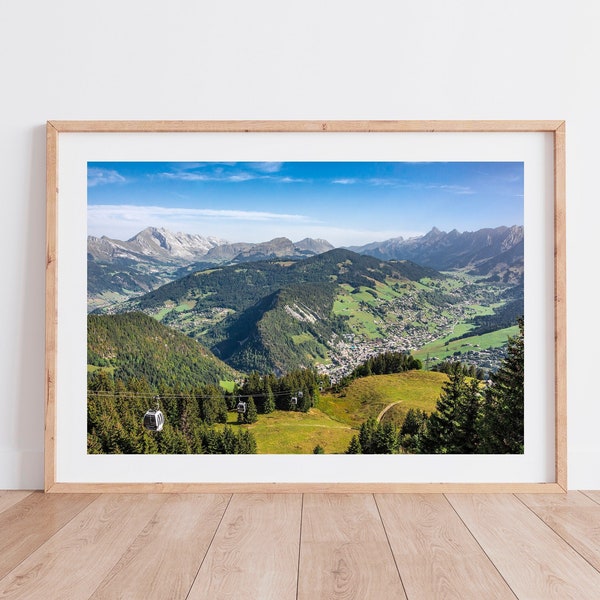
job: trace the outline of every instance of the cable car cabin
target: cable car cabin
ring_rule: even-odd
[[[290,401],[293,406],[294,404],[294,406],[298,404],[298,398],[294,396],[295,397],[291,397]]]
[[[237,405],[237,412],[241,414],[246,412],[246,402],[240,401]]]
[[[143,423],[145,428],[151,431],[162,431],[165,420],[163,414],[160,410],[148,410],[144,416]]]

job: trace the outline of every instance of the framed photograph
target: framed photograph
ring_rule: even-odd
[[[49,492],[148,491],[400,492],[453,491],[560,492],[566,490],[565,125],[560,121],[51,121],[47,125],[47,220],[45,489]]]

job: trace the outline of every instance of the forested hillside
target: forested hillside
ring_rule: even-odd
[[[218,428],[216,423],[226,423],[228,407],[224,391],[216,386],[170,387],[163,384],[156,388],[143,379],[131,379],[126,382],[120,380],[114,381],[104,373],[94,373],[89,377],[87,411],[88,454],[250,454],[256,452],[256,442],[251,432],[239,428],[235,430],[230,426]],[[143,422],[145,411],[159,407],[165,418],[165,425],[160,433],[144,429]]]
[[[225,362],[244,373],[256,370],[280,373],[331,361],[345,335],[369,339],[394,340],[394,350],[406,350],[408,331],[403,337],[398,333],[390,333],[389,328],[421,329],[421,336],[427,336],[430,326],[424,321],[425,315],[439,313],[439,307],[460,303],[463,296],[456,284],[445,284],[447,277],[433,270],[405,261],[387,262],[339,248],[301,261],[262,261],[215,268],[191,274],[126,303],[112,307],[112,312],[141,311],[199,341]],[[415,313],[416,293],[420,295],[420,323],[409,323],[406,318]],[[346,369],[346,358],[341,354],[335,361]],[[474,291],[470,297],[474,302],[479,291]],[[448,322],[448,313],[440,317]]]
[[[128,381],[133,378],[143,378],[153,385],[186,386],[204,384],[217,384],[222,380],[233,380],[236,374],[233,370],[194,340],[142,313],[126,313],[114,315],[88,315],[88,369],[103,368],[116,380]]]

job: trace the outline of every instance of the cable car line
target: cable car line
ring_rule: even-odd
[[[88,390],[88,395],[90,395],[105,397],[118,397],[154,398],[158,395],[154,393],[124,392],[110,392],[106,391],[98,392]],[[208,399],[217,396],[217,394],[203,395],[197,395],[193,394],[189,395],[179,394],[174,394],[164,395],[160,394],[160,399],[177,399],[181,400]],[[240,398],[261,397],[265,396],[268,394],[258,392],[260,393],[248,394],[230,394],[230,397]],[[289,396],[294,394],[290,391],[285,392],[272,392],[273,397]],[[298,398],[302,398],[304,392],[300,391],[296,393]]]

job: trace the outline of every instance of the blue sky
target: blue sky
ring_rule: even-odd
[[[254,162],[222,163],[88,162],[88,234],[126,240],[148,226],[216,237],[230,241],[258,242],[284,236],[294,241],[309,237],[326,239],[335,246],[363,244],[401,236],[406,238],[424,234],[434,226],[442,230],[474,231],[480,228],[523,224],[523,162],[422,162]]]

